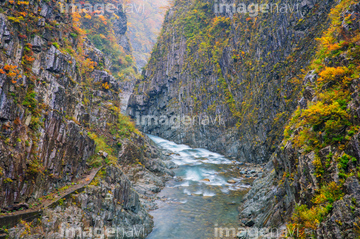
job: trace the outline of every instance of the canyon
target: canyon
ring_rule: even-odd
[[[83,11],[64,11],[63,5],[70,2],[37,0],[22,1],[0,0],[0,238],[63,238],[66,233],[68,238],[76,238],[76,233],[95,234],[97,228],[110,238],[221,238],[218,231],[224,228],[244,228],[233,237],[240,238],[256,238],[261,236],[248,234],[251,229],[279,230],[294,238],[358,238],[360,230],[360,164],[359,130],[360,126],[360,4],[353,0],[309,0],[269,1],[269,4],[292,6],[297,8],[272,8],[265,12],[229,11],[226,6],[239,5],[237,0],[177,0],[169,3],[147,2],[144,14],[131,15],[119,8],[113,12]],[[79,8],[86,4],[126,4],[116,0],[77,2]],[[264,1],[256,0],[245,5],[260,6]],[[121,228],[121,233],[103,232],[112,228]],[[156,34],[164,20],[155,44]],[[173,231],[170,225],[178,225]]]

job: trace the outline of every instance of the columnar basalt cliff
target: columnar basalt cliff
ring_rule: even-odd
[[[309,59],[315,52],[316,39],[328,25],[328,14],[334,1],[270,1],[271,11],[256,14],[246,13],[228,13],[217,8],[226,1],[178,1],[167,13],[164,25],[158,42],[154,49],[148,65],[143,73],[143,79],[139,81],[129,102],[128,114],[135,117],[150,115],[156,117],[165,116],[169,118],[175,115],[193,117],[193,126],[186,125],[171,128],[171,124],[141,125],[142,130],[181,143],[185,143],[195,147],[204,147],[243,161],[267,162],[282,138],[282,128],[297,104],[300,85],[295,78],[300,74],[303,67],[309,64]],[[229,5],[235,2],[227,1]]]
[[[30,0],[32,1],[0,1],[0,187],[0,217],[9,216],[17,210],[39,207],[43,200],[50,200],[53,194],[73,186],[75,181],[86,176],[92,168],[103,167],[92,186],[74,199],[80,206],[72,206],[76,215],[71,215],[72,211],[64,211],[66,207],[58,207],[44,213],[51,216],[33,226],[39,229],[33,233],[41,233],[45,229],[55,234],[59,232],[59,223],[69,221],[64,217],[73,216],[73,225],[92,226],[117,226],[121,224],[128,226],[143,224],[145,228],[144,238],[152,229],[152,219],[141,202],[143,197],[133,189],[133,184],[122,170],[127,165],[140,164],[141,170],[157,179],[148,184],[153,187],[162,187],[163,176],[171,174],[158,159],[162,155],[134,126],[130,119],[120,114],[121,91],[131,90],[131,85],[128,80],[136,70],[131,53],[131,47],[126,36],[127,20],[125,13],[117,12],[117,17],[89,15],[85,13],[61,12],[61,2],[52,1]],[[100,27],[109,47],[116,48],[118,52],[103,52],[95,46],[100,42],[92,42],[98,38],[96,34],[86,34],[85,29],[89,32]],[[31,232],[20,226],[21,230],[12,231],[12,238],[19,237],[23,238]],[[114,195],[110,201],[105,199],[104,192]],[[157,165],[156,175],[151,172],[154,165]],[[120,73],[113,77],[113,72]],[[64,238],[59,234],[56,238]]]

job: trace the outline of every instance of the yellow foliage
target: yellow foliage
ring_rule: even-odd
[[[81,18],[81,15],[76,11],[72,13],[73,21],[75,24],[79,22]]]
[[[18,0],[17,5],[29,5],[29,2],[27,1],[19,1]]]
[[[325,69],[321,72],[319,73],[320,77],[318,80],[319,83],[323,82],[327,82],[338,79],[346,74],[347,74],[348,70],[345,66],[341,67],[335,67],[337,68],[331,67],[325,67]]]
[[[9,15],[8,20],[14,23],[19,23],[24,21],[24,20],[23,16],[16,17],[12,17],[10,16]]]
[[[107,90],[110,89],[110,85],[106,82],[102,84],[102,87]]]
[[[333,203],[336,200],[338,200],[342,198],[344,194],[341,189],[341,186],[339,185],[335,182],[331,182],[327,185],[323,186],[320,190],[318,195],[313,199],[313,203],[317,204],[321,204],[327,202]]]
[[[331,118],[339,119],[340,118],[344,118],[348,119],[349,117],[348,113],[342,109],[339,103],[338,102],[334,102],[331,104],[327,105],[320,101],[310,106],[308,109],[304,110],[303,114],[302,116],[304,120],[303,122],[313,125],[316,125],[321,123],[326,119],[330,117]]]
[[[113,14],[116,19],[119,19],[120,17],[114,13]],[[128,23],[129,23],[129,22],[128,21]]]
[[[322,177],[323,172],[324,174],[323,167],[321,160],[318,156],[316,156],[313,162],[314,165],[316,170],[316,174],[315,176],[319,178],[320,177]]]
[[[83,63],[82,66],[83,66],[82,69],[82,74],[86,74],[84,75],[89,76],[91,72],[93,72],[97,63],[93,61],[89,58],[86,59],[86,60],[81,63]]]
[[[307,238],[305,234],[306,229],[316,230],[318,226],[327,214],[332,210],[332,206],[333,202],[342,198],[344,194],[341,189],[341,186],[335,183],[336,182],[332,182],[326,185],[325,185],[320,189],[318,193],[312,201],[314,204],[310,209],[305,205],[297,206],[294,213],[292,217],[293,226],[299,229],[299,238]]]

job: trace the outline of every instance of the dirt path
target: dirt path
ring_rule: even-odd
[[[57,191],[46,196],[46,199],[41,200],[41,204],[33,208],[14,212],[5,214],[0,216],[0,228],[4,226],[8,226],[12,227],[16,225],[21,220],[29,220],[37,217],[41,215],[43,210],[56,203],[61,199],[75,192],[76,191],[81,189],[90,184],[102,167],[98,168],[92,169],[89,174],[84,176],[76,181],[72,184],[60,189]],[[1,234],[0,237],[1,239]]]

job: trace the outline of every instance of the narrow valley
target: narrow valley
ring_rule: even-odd
[[[285,238],[352,239],[360,237],[360,2],[355,0],[171,0],[167,1],[153,0],[0,0],[0,238],[20,239],[107,238],[188,239],[231,238]]]

